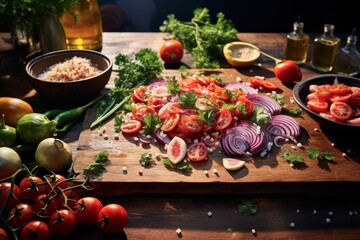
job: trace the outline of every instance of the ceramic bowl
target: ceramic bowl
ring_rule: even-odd
[[[301,81],[296,84],[293,89],[293,95],[294,99],[299,106],[316,121],[321,127],[330,128],[336,131],[343,132],[343,131],[351,133],[360,132],[360,125],[356,125],[339,122],[331,120],[321,116],[308,108],[307,105],[308,100],[307,97],[310,92],[308,87],[313,84],[321,85],[326,84],[332,84],[337,81],[338,83],[342,83],[346,85],[356,87],[360,87],[360,79],[358,78],[348,76],[344,75],[332,74],[324,74],[322,75],[318,75]]]
[[[237,42],[232,42],[225,45],[223,49],[223,53],[225,57],[229,64],[235,67],[248,67],[252,65],[258,59],[260,55],[259,48],[252,44],[246,42],[242,42],[241,41]]]
[[[48,100],[63,103],[68,103],[85,102],[94,97],[106,86],[111,76],[113,63],[108,57],[96,51],[90,50],[59,50],[42,55],[35,58],[26,64],[26,72],[29,77],[29,80],[34,89],[43,97]],[[39,79],[39,75],[41,74],[51,66],[55,64],[60,63],[75,56],[85,58],[90,60],[92,64],[95,64],[101,71],[98,75],[78,80],[60,82],[43,80]]]

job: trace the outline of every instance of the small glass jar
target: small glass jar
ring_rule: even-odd
[[[293,23],[293,31],[287,34],[286,39],[284,50],[284,59],[296,61],[298,63],[305,63],[307,59],[307,54],[309,43],[309,36],[303,32],[304,24],[298,21]]]
[[[101,51],[102,47],[102,20],[98,0],[79,0],[77,5],[70,11],[65,13],[61,18],[61,22],[65,30],[67,47],[69,49],[87,49]]]
[[[320,35],[316,37],[314,41],[313,52],[312,56],[311,65],[313,68],[322,72],[328,72],[332,71],[334,58],[339,46],[340,42],[340,38],[336,37],[333,33],[335,26],[330,24],[324,24],[324,32]]]
[[[333,69],[336,73],[340,74],[344,74],[352,76],[357,75],[360,71],[360,54],[357,50],[356,48],[357,38],[356,33],[356,29],[353,29],[353,30],[352,34],[347,37],[347,42],[345,46],[341,48],[335,56],[334,65]]]

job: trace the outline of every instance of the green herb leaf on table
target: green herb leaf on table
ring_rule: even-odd
[[[298,165],[303,162],[303,158],[302,156],[297,154],[293,154],[289,151],[283,151],[285,152],[281,152],[281,156],[287,161],[289,162],[291,166],[295,166]]]
[[[154,133],[157,129],[161,127],[162,121],[161,119],[156,116],[152,114],[147,114],[144,118],[144,125],[142,129],[144,134],[146,135],[149,134]]]
[[[142,166],[150,166],[152,165],[154,161],[153,161],[151,153],[147,152],[146,152],[142,154],[140,159],[139,162]]]
[[[257,212],[257,206],[250,202],[251,201],[246,200],[242,200],[240,204],[238,204],[237,209],[239,212],[248,216],[251,216],[256,214]]]
[[[87,166],[83,169],[83,174],[88,177],[95,176],[99,176],[106,170],[105,168],[105,164],[109,161],[108,157],[108,153],[107,151],[103,151],[94,156],[94,163],[92,163]]]
[[[166,158],[164,159],[163,160],[164,165],[171,169],[173,169],[183,171],[188,171],[192,170],[192,168],[190,164],[186,162],[182,162],[178,164],[176,164],[176,165],[172,163],[169,159]]]
[[[327,151],[323,152],[321,152],[317,149],[315,147],[311,147],[306,150],[307,154],[307,155],[311,160],[320,159],[324,159],[328,161],[333,161],[334,155],[331,153]]]

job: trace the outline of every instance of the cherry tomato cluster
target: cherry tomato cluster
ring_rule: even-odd
[[[308,108],[323,117],[331,120],[341,122],[345,122],[349,124],[360,125],[360,87],[351,87],[341,83],[330,85],[331,84],[316,85],[310,85],[309,88],[310,93],[307,97],[308,100],[307,105]]]
[[[78,190],[84,185],[75,185],[70,177],[66,179],[63,175],[57,174],[51,174],[40,177],[33,175],[26,176],[21,179],[19,183],[13,183],[9,181],[0,182],[0,207],[1,211],[0,234],[0,239],[11,239],[9,232],[15,233],[19,239],[50,239],[51,237],[62,238],[66,238],[71,237],[80,225],[84,226],[97,225],[100,230],[105,233],[117,233],[123,230],[127,223],[128,219],[128,215],[123,205],[112,203],[104,206],[102,202],[97,198],[89,196],[81,197]],[[6,233],[5,229],[9,229]]]

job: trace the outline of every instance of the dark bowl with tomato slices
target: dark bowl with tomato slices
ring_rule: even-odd
[[[355,132],[360,133],[360,79],[344,75],[332,74],[324,74],[308,78],[297,83],[293,89],[293,97],[297,104],[318,123],[320,127],[330,128],[337,132]]]

